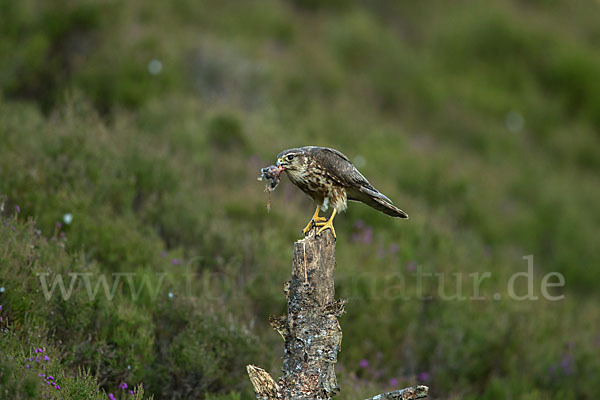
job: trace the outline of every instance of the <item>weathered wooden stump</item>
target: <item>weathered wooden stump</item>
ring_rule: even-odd
[[[288,314],[280,317],[271,316],[270,322],[273,327],[284,338],[283,376],[276,382],[264,369],[251,365],[246,367],[258,400],[331,399],[339,390],[335,374],[335,366],[337,355],[341,348],[342,332],[337,317],[343,313],[345,301],[334,299],[334,289],[335,251],[336,243],[329,229],[316,237],[314,228],[307,237],[294,243],[292,275],[291,280],[283,286],[288,305]],[[426,397],[428,388],[424,386],[417,386],[376,396],[372,399],[414,399]]]

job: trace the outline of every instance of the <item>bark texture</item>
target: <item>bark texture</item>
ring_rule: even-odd
[[[307,237],[294,243],[292,273],[291,280],[284,285],[284,292],[287,298],[288,314],[280,317],[271,316],[270,325],[284,338],[283,375],[277,382],[264,370],[252,365],[246,367],[258,400],[331,399],[339,390],[335,373],[337,355],[341,348],[342,332],[337,319],[344,311],[344,300],[334,300],[334,290],[335,250],[336,246],[335,239],[328,229],[316,237],[314,227]],[[378,399],[413,399],[425,397],[428,389],[423,386],[388,393],[374,397]]]
[[[319,236],[310,236],[294,244],[292,276],[286,294],[288,306],[283,364],[282,386],[285,392],[284,398],[295,399],[304,398],[329,399],[339,390],[334,370],[341,344],[342,332],[337,317],[343,313],[343,302],[334,300],[335,241],[329,229]]]
[[[377,395],[365,400],[410,400],[415,399],[426,398],[428,393],[428,387],[423,385],[412,387]]]

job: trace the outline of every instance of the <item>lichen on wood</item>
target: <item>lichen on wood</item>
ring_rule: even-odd
[[[415,399],[426,398],[428,393],[429,387],[422,385],[417,386],[389,392],[377,395],[365,400],[410,400]]]

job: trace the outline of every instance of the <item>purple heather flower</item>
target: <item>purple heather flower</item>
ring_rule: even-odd
[[[20,213],[21,211],[20,206],[18,205],[16,205],[16,209],[17,213]]]
[[[134,395],[134,391],[130,389],[129,392],[129,394],[133,396]]]
[[[54,377],[49,375],[47,378],[47,379],[52,380],[54,380]]]
[[[182,260],[177,258],[173,258],[171,261],[172,265],[182,265],[183,263],[183,261]]]
[[[397,378],[391,378],[389,381],[389,385],[393,387],[399,386],[398,385],[399,382]]]
[[[57,228],[60,230],[62,228],[62,224],[60,221],[56,223]]]
[[[45,377],[45,374],[41,373],[39,373],[38,376],[43,377]]]
[[[61,388],[58,384],[55,386],[57,390],[61,390]]]
[[[165,257],[169,254],[167,252],[163,250],[161,253],[161,257]]]
[[[411,272],[416,270],[417,265],[416,261],[412,260],[408,262],[406,266],[407,271]]]
[[[110,400],[116,400],[115,396],[111,393],[109,393],[108,396]]]
[[[126,382],[122,382],[124,383],[119,384],[119,388],[123,390],[127,389],[128,386]]]
[[[361,361],[360,359],[359,366],[362,368],[367,368],[369,365],[369,361],[366,359],[362,359]]]
[[[565,375],[569,376],[574,374],[575,372],[574,365],[574,358],[572,354],[570,353],[566,353],[562,358],[560,362],[560,365],[564,375]]]
[[[8,221],[4,221],[5,228],[6,227],[10,226],[9,225]]]
[[[38,357],[36,357],[35,361],[36,363],[40,363],[40,358]]]
[[[386,254],[385,249],[381,244],[380,246],[378,246],[376,254],[379,259],[383,259],[384,258]]]
[[[426,382],[430,379],[430,375],[429,372],[425,371],[419,373],[417,377],[418,380],[422,382]]]
[[[368,245],[371,244],[373,235],[373,230],[371,227],[367,227],[364,232],[363,235],[362,239],[363,243]]]
[[[398,253],[399,249],[399,246],[396,244],[394,243],[390,245],[389,249],[390,253],[394,255]]]
[[[45,354],[44,359],[47,363],[48,362],[50,361],[50,358],[46,355]]]
[[[30,365],[26,365],[25,368],[28,369],[30,368]]]
[[[41,348],[39,348],[37,349],[39,353],[43,353],[43,349]]]
[[[355,223],[355,227],[357,231],[352,234],[352,241],[369,245],[372,243],[373,237],[373,228],[367,225],[361,219]]]

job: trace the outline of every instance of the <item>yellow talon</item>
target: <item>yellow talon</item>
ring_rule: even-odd
[[[336,235],[335,230],[333,224],[333,220],[336,214],[336,210],[335,207],[331,215],[331,216],[327,222],[316,222],[314,225],[322,227],[317,231],[316,235],[320,235],[324,230],[329,229],[330,229],[332,234],[335,239]]]
[[[312,219],[302,231],[305,236],[306,236],[312,227],[313,223]]]
[[[317,207],[313,216],[307,225],[303,230],[303,234],[306,236],[314,224],[315,225],[321,222],[322,221],[326,221],[326,218],[322,217],[319,216],[320,209],[320,205],[317,205]]]

